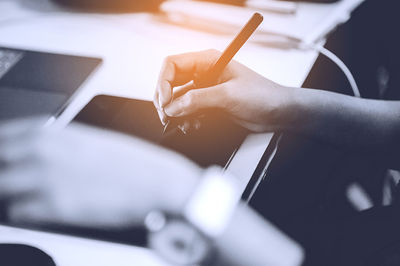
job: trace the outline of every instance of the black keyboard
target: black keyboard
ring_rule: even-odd
[[[0,48],[0,79],[23,57],[24,52],[8,49]]]

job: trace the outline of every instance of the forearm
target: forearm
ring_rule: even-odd
[[[291,240],[272,225],[266,221],[252,209],[243,203],[241,203],[235,212],[228,227],[222,235],[217,239],[216,244],[218,252],[218,260],[223,265],[272,265],[276,266],[285,265],[291,266],[300,265],[303,258],[303,252],[299,245]]]
[[[326,141],[352,149],[384,152],[389,153],[399,149],[400,123],[400,101],[387,101],[362,99],[334,93],[317,90],[301,89],[295,89],[291,98],[289,106],[286,110],[286,120],[284,128],[291,131],[308,134]]]

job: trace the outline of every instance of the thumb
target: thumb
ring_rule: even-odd
[[[164,110],[167,115],[173,117],[177,117],[186,116],[197,112],[200,110],[209,108],[222,107],[224,103],[223,101],[227,98],[223,96],[224,92],[223,85],[219,84],[214,86],[206,88],[196,89],[191,90],[186,93],[175,100],[166,106]]]

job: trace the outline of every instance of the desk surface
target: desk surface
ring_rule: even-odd
[[[169,264],[165,262],[149,249],[107,242],[80,238],[56,234],[40,232],[4,226],[0,226],[0,243],[8,243],[27,244],[39,248],[51,256],[58,266],[89,266],[93,265],[98,266],[108,266],[112,265],[125,266],[139,265],[148,266],[168,266]]]
[[[0,0],[0,45],[60,53],[100,57],[104,59],[103,66],[85,83],[81,92],[58,120],[57,124],[62,126],[68,123],[94,95],[102,93],[120,96],[152,100],[157,76],[163,60],[167,55],[211,48],[223,50],[232,38],[234,33],[228,33],[220,35],[192,30],[163,22],[158,15],[145,13],[106,14],[74,12],[61,8],[49,0]],[[314,4],[300,3],[295,15],[280,15],[264,12],[265,21],[262,30],[280,32],[310,42],[318,40],[339,24],[347,20],[351,11],[364,0],[343,0],[333,4]],[[298,87],[302,85],[317,57],[316,52],[278,49],[259,44],[253,41],[246,44],[235,59],[270,79],[285,85]],[[109,262],[101,265],[116,264],[109,252],[89,256],[83,255],[82,260],[72,262],[66,254],[79,247],[69,244],[76,240],[88,249],[92,248],[91,255],[98,248],[97,244],[109,248],[119,256],[126,253],[126,261],[137,260],[142,257],[147,262],[140,265],[158,265],[159,261],[152,256],[149,251],[126,246],[81,240],[49,234],[38,237],[42,234],[0,227],[0,241],[20,241],[25,234],[24,241],[33,243],[60,257],[59,265],[99,265],[98,260]],[[229,170],[240,177],[250,177],[270,140],[272,134],[257,134],[248,138],[231,163]],[[248,18],[250,10],[240,10],[232,11],[239,20]],[[226,11],[227,16],[234,14]],[[243,184],[247,182],[245,178]]]

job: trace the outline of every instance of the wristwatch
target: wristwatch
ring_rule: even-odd
[[[217,167],[211,167],[205,171],[204,175],[182,211],[179,215],[173,215],[157,210],[150,212],[145,219],[145,224],[148,231],[148,245],[166,260],[177,265],[196,265],[205,263],[213,258],[214,252],[214,240],[223,233],[229,223],[234,211],[240,200],[241,195],[238,184],[237,179],[228,173]]]

